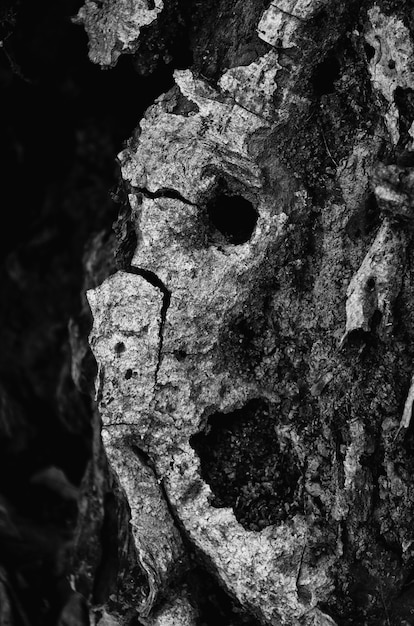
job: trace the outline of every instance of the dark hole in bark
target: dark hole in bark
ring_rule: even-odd
[[[364,235],[371,231],[374,227],[378,225],[380,221],[380,213],[377,201],[374,193],[369,193],[366,199],[365,206],[365,222]]]
[[[375,55],[375,48],[369,44],[367,43],[364,44],[364,49],[368,60],[370,61]]]
[[[174,355],[178,362],[179,361],[183,361],[187,358],[187,354],[185,350],[181,349],[174,351]]]
[[[246,529],[258,531],[267,526],[278,523],[295,514],[301,508],[297,499],[298,491],[298,484],[301,474],[297,457],[289,441],[279,439],[275,429],[278,417],[274,408],[262,399],[255,399],[247,403],[244,407],[228,414],[216,413],[209,418],[207,430],[192,437],[190,443],[200,457],[202,478],[210,485],[213,492],[212,505],[216,507],[232,507],[237,519]]]
[[[258,215],[251,202],[239,195],[226,195],[220,191],[207,205],[208,216],[211,222],[216,229],[225,236],[229,243],[237,245],[247,242],[251,237],[257,222]]]
[[[389,69],[395,69],[396,65],[395,61],[392,59],[391,58],[388,62],[388,65]]]
[[[376,282],[374,277],[370,277],[367,281],[366,285],[368,290],[371,291],[373,291],[375,288]]]
[[[125,344],[122,342],[118,342],[115,346],[114,348],[117,355],[120,356],[126,349]]]
[[[127,369],[125,373],[125,379],[128,380],[132,377],[133,373],[132,369]]]
[[[324,95],[334,92],[335,88],[334,83],[339,78],[340,70],[340,64],[335,55],[331,53],[319,64],[315,68],[311,80],[314,91],[318,97]]]
[[[244,344],[245,348],[254,340],[255,334],[254,324],[252,322],[249,318],[241,316],[235,320],[234,326],[231,330],[231,334],[233,334],[237,337],[236,342]]]
[[[374,344],[374,339],[370,332],[360,329],[356,329],[351,331],[348,335],[347,339],[347,343],[348,347],[353,348],[360,348],[362,344],[368,347]]]

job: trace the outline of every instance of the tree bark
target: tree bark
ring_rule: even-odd
[[[87,263],[87,300],[94,318],[89,343],[98,366],[95,387],[94,454],[84,486],[85,500],[79,523],[77,580],[94,580],[93,618],[98,625],[133,623],[186,626],[209,622],[205,590],[218,585],[233,600],[225,618],[242,623],[321,625],[413,623],[413,433],[410,421],[414,396],[412,340],[414,336],[412,255],[414,122],[413,21],[410,5],[384,0],[373,2],[310,0],[191,2],[88,2],[77,15],[89,35],[91,61],[113,67],[124,53],[132,54],[138,73],[151,73],[160,58],[175,60],[174,85],[149,107],[118,158],[125,202],[117,223],[116,269],[102,281],[94,242]],[[79,381],[87,351],[82,333],[77,344],[75,325],[71,332],[76,375]],[[95,549],[86,543],[100,530],[103,541]]]

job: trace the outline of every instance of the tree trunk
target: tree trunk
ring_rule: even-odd
[[[130,210],[123,220],[124,233],[120,238],[123,268],[87,294],[94,321],[89,342],[98,364],[96,391],[106,454],[129,503],[137,559],[147,579],[148,590],[138,610],[151,624],[198,622],[187,579],[195,556],[246,612],[267,624],[410,623],[413,604],[411,589],[413,484],[410,469],[413,440],[410,422],[413,399],[412,366],[411,266],[413,94],[411,14],[387,1],[379,4],[283,0],[267,7],[235,2],[231,11],[193,6],[188,34],[194,62],[174,74],[175,86],[147,111],[130,143],[118,156]],[[96,62],[113,65],[122,51],[139,53],[156,30],[162,33],[163,3],[134,9],[135,32],[126,36],[127,4],[120,2],[98,9],[88,2],[80,14],[90,37],[90,57]],[[149,22],[142,44],[136,38]]]
[[[91,391],[90,356],[85,329],[92,312],[89,345],[96,362],[92,455],[82,486],[73,570],[75,587],[90,600],[90,619],[98,625],[190,626],[219,623],[317,626],[414,624],[414,506],[412,405],[414,401],[412,230],[414,215],[414,135],[413,6],[390,0],[280,0],[184,1],[174,0],[87,0],[76,18],[88,33],[90,61],[113,68],[131,54],[138,75],[149,75],[163,62],[175,68],[173,81],[136,122],[138,127],[119,155],[121,208],[115,228],[116,239],[93,238],[86,253],[83,311],[71,325],[72,373],[79,390]],[[123,101],[133,96],[133,80],[117,96]]]
[[[412,435],[410,423],[413,400],[412,365],[411,265],[413,101],[411,13],[393,2],[370,3],[282,0],[270,4],[233,2],[232,9],[192,6],[187,34],[193,54],[192,63],[174,73],[175,86],[148,109],[133,138],[118,157],[130,211],[123,218],[122,269],[87,294],[94,321],[90,343],[99,368],[96,389],[104,445],[111,466],[128,499],[137,558],[147,578],[148,590],[139,610],[151,624],[197,622],[187,580],[195,556],[246,612],[267,624],[411,623],[414,599],[411,592],[413,483],[411,477]],[[113,65],[123,51],[139,54],[165,27],[162,2],[135,8],[133,34],[126,29],[129,7],[120,2],[99,8],[88,2],[79,14],[90,36],[90,57],[96,62]]]

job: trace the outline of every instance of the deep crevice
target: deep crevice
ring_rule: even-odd
[[[131,188],[135,193],[140,193],[145,197],[149,199],[167,198],[176,200],[180,200],[182,202],[191,206],[197,206],[196,204],[190,201],[181,195],[177,190],[170,188],[162,188],[153,193],[146,188],[132,187]]]

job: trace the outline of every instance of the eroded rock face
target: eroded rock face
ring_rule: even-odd
[[[189,70],[175,71],[176,88],[149,108],[134,138],[119,156],[122,177],[129,191],[130,221],[138,240],[130,265],[87,294],[94,320],[90,343],[98,364],[97,397],[103,424],[102,436],[111,463],[128,496],[137,549],[152,589],[144,609],[151,623],[163,623],[182,611],[188,624],[195,618],[187,600],[174,596],[160,613],[151,617],[152,604],[177,570],[187,567],[182,536],[191,543],[230,594],[265,624],[334,624],[321,606],[346,612],[348,582],[368,571],[373,580],[361,603],[361,615],[371,610],[373,587],[388,567],[386,594],[402,583],[402,568],[396,566],[392,549],[384,548],[380,534],[391,532],[386,522],[394,499],[396,453],[392,443],[397,431],[403,383],[396,370],[409,367],[410,356],[394,332],[393,307],[405,284],[402,276],[410,238],[397,218],[384,211],[384,190],[391,172],[376,168],[384,131],[380,124],[369,132],[353,131],[348,155],[337,164],[322,132],[318,138],[336,169],[324,200],[314,201],[296,170],[278,151],[287,140],[282,126],[299,114],[308,119],[312,97],[301,92],[307,27],[327,3],[310,1],[272,3],[260,22],[257,33],[272,48],[255,62],[228,70],[213,87]],[[223,462],[223,484],[230,483],[235,493],[230,506],[220,506],[202,442],[210,433],[229,417],[228,463]],[[381,205],[375,226],[347,239],[347,227],[371,193]],[[279,48],[297,49],[291,60],[289,78],[278,87]],[[405,524],[400,536],[409,568],[411,532]],[[239,442],[253,433],[251,467]],[[380,507],[376,499],[381,468],[385,471]],[[363,333],[376,345],[365,358]],[[253,523],[242,510],[257,501]],[[274,442],[273,449],[253,450],[261,440]],[[389,136],[396,142],[395,129],[387,120]],[[371,10],[369,30],[379,14]],[[370,463],[374,453],[388,460]],[[376,515],[380,509],[383,517],[380,531]],[[412,489],[407,475],[405,489]]]

